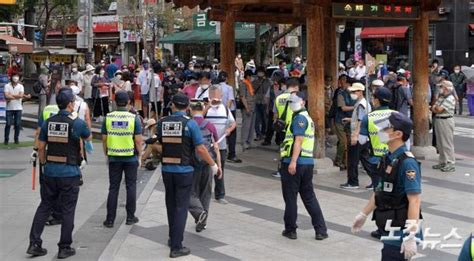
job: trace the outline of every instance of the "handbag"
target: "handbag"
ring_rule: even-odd
[[[280,118],[278,118],[276,122],[273,125],[274,130],[277,132],[284,132],[286,128],[286,121],[287,112],[289,104],[289,100],[287,100],[285,106],[285,108]]]

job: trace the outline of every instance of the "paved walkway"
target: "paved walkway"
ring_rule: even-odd
[[[329,230],[329,239],[322,241],[314,241],[314,233],[303,205],[299,201],[298,240],[294,241],[282,237],[284,204],[279,180],[270,176],[276,167],[276,148],[255,148],[239,155],[245,162],[240,164],[228,164],[225,171],[228,205],[222,205],[212,202],[207,230],[196,234],[193,219],[188,218],[184,244],[192,249],[192,255],[180,260],[239,260],[380,260],[381,243],[369,237],[369,233],[376,227],[370,220],[359,235],[350,234],[351,221],[368,199],[370,192],[362,189],[351,191],[340,190],[337,186],[345,181],[345,173],[317,175],[314,179],[315,191],[321,205]],[[94,152],[84,173],[85,183],[81,189],[76,215],[76,223],[73,239],[78,254],[70,260],[166,260],[170,252],[166,245],[168,234],[163,185],[159,168],[154,173],[140,170],[138,182],[139,199],[137,212],[140,222],[133,226],[125,226],[124,189],[120,195],[118,214],[114,229],[107,229],[102,226],[105,215],[105,206],[108,187],[108,177],[104,157],[101,151],[100,143],[96,143]],[[448,174],[434,171],[429,168],[436,160],[426,160],[422,162],[423,180],[423,202],[424,228],[431,228],[431,233],[438,233],[445,237],[454,227],[462,240],[453,238],[441,242],[432,250],[422,250],[418,260],[455,260],[460,248],[441,248],[441,244],[461,244],[474,228],[474,181],[473,176],[474,158],[458,155],[457,173]],[[28,162],[31,148],[0,149],[0,173],[11,173],[10,177],[0,178],[0,260],[29,260],[25,253],[28,243],[28,235],[33,216],[39,201],[39,190],[31,191],[31,168]],[[46,227],[43,239],[49,254],[36,260],[51,260],[56,258],[59,227]],[[22,133],[21,141],[31,140],[33,131],[26,128]],[[370,182],[366,174],[361,174],[361,185]]]

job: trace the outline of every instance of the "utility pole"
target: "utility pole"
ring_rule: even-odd
[[[87,57],[91,60],[87,61],[91,64],[92,64],[93,56],[92,50],[93,44],[93,34],[92,21],[92,17],[93,7],[92,0],[87,0],[88,11],[87,15],[88,15],[87,29],[88,41],[88,53]]]

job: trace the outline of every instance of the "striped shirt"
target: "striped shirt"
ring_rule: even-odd
[[[226,129],[230,127],[235,121],[234,117],[232,115],[227,107],[221,104],[216,108],[212,108],[214,107],[209,108],[209,109],[204,117],[215,126],[219,139],[225,134]],[[219,149],[222,150],[226,150],[227,148],[227,143],[225,137],[219,144]]]
[[[440,95],[435,105],[444,109],[444,111],[435,115],[438,117],[452,117],[454,114],[455,107],[456,103],[456,99],[455,99],[454,95],[450,95],[446,97]]]

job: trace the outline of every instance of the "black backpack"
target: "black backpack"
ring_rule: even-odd
[[[35,93],[36,94],[40,94],[42,89],[43,89],[43,87],[40,81],[38,79],[38,82],[37,80],[33,86],[33,90]]]
[[[330,108],[328,112],[328,116],[331,120],[332,119],[336,117],[337,109],[337,96],[338,96],[341,89],[339,87],[334,93],[332,99],[332,103]]]
[[[402,93],[400,88],[402,88],[401,85],[397,85],[399,84],[395,85],[391,88],[392,94],[392,100],[390,105],[389,108],[393,110],[398,110],[400,109],[399,106],[405,99],[404,94]]]

